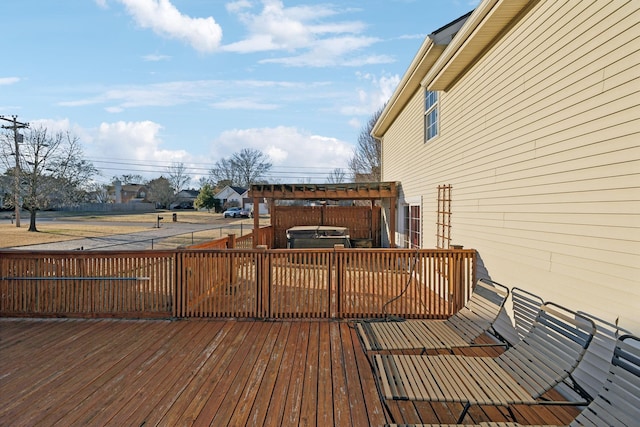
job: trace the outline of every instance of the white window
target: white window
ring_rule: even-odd
[[[404,247],[411,248],[421,248],[421,210],[420,205],[415,205],[405,205],[404,210]]]
[[[425,143],[439,134],[439,128],[438,121],[439,117],[438,106],[438,92],[425,90],[425,106],[424,123]]]

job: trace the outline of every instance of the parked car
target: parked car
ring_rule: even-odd
[[[250,212],[247,210],[243,209],[239,207],[232,207],[223,212],[223,217],[226,218],[230,217],[237,218],[241,217],[248,218],[250,217]]]
[[[181,202],[173,207],[172,209],[194,209],[194,205],[193,202]]]

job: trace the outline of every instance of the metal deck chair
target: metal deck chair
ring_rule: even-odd
[[[632,335],[623,335],[617,341],[609,367],[607,376],[595,399],[570,423],[568,427],[591,426],[637,426],[640,422],[640,338]],[[481,422],[478,427],[518,427],[523,425],[511,422]],[[424,425],[411,425],[415,427],[435,427],[436,425],[422,424]],[[400,427],[403,425],[391,424],[390,427]]]
[[[365,349],[369,351],[388,350],[423,349],[448,349],[468,346],[472,344],[474,340],[491,328],[509,294],[508,288],[500,284],[487,279],[480,279],[477,283],[467,304],[455,314],[446,320],[420,319],[387,322],[385,321],[361,322],[357,324],[357,329]]]
[[[443,402],[457,402],[465,405],[457,423],[462,421],[471,405],[483,405],[506,406],[510,412],[511,404],[541,404],[542,396],[559,383],[568,378],[581,360],[595,332],[595,326],[592,320],[553,303],[544,303],[529,333],[519,342],[496,358],[443,355],[436,356],[414,355],[386,355],[376,354],[373,361],[377,371],[377,378],[382,396],[387,399],[417,400]],[[576,405],[585,405],[589,402],[569,402]]]

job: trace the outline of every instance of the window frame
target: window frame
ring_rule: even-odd
[[[425,143],[434,139],[440,135],[440,128],[439,121],[440,117],[439,108],[439,95],[438,91],[430,91],[425,88],[424,103],[425,108],[423,125],[424,127],[424,141]]]
[[[421,236],[422,238],[421,205],[419,204],[409,204],[407,207],[407,216],[406,220],[407,230],[407,247],[413,249],[421,248],[422,243]]]

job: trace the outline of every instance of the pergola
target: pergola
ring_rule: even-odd
[[[275,200],[370,200],[373,207],[376,200],[389,199],[390,212],[389,225],[390,236],[394,236],[396,228],[396,208],[398,192],[398,182],[384,182],[362,183],[315,184],[252,184],[248,196],[253,199],[253,205],[256,213],[261,200],[269,199],[270,211]],[[254,215],[254,232],[259,234],[259,215]],[[390,238],[390,246],[395,248],[395,239]],[[256,234],[254,240],[254,247],[256,246],[259,236]]]

